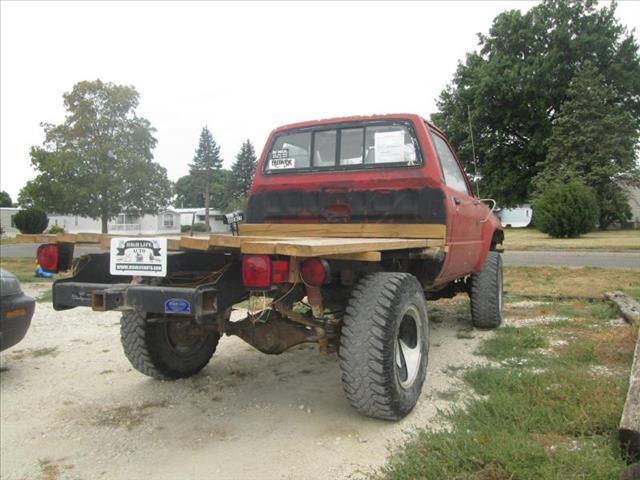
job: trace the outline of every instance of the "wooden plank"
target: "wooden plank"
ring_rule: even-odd
[[[56,235],[52,234],[16,234],[16,242],[19,243],[56,243]]]
[[[98,244],[101,242],[101,238],[104,234],[90,233],[80,233],[76,234],[76,242],[79,243],[87,243]]]
[[[180,238],[179,245],[180,249],[197,250],[201,251],[205,251],[210,248],[209,241],[209,237],[189,237],[185,236]]]
[[[180,239],[167,239],[167,249],[170,251],[177,251],[181,250]]]
[[[59,243],[76,243],[77,239],[76,234],[68,233],[60,233],[56,235],[56,242]]]
[[[390,250],[418,248],[427,248],[427,241],[423,239],[363,238],[329,238],[324,239],[275,240],[271,241],[245,241],[241,246],[241,253],[266,254],[278,254],[305,257],[310,257],[339,254],[360,253],[364,252]]]
[[[632,462],[640,461],[640,332],[637,332],[637,336],[627,395],[619,426],[619,440],[622,451],[626,453]]]
[[[240,236],[256,235],[260,236],[293,237],[354,237],[387,238],[435,238],[442,239],[446,238],[446,225],[440,224],[240,224]]]
[[[377,251],[371,251],[367,252],[363,252],[346,254],[340,254],[328,255],[322,258],[337,260],[347,260],[356,261],[373,262],[377,262],[381,261],[381,252]]]

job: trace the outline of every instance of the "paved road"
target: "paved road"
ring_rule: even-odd
[[[636,252],[595,252],[583,251],[579,252],[573,251],[508,251],[504,253],[504,264],[508,266],[533,266],[537,265],[554,266],[582,267],[586,266],[608,268],[640,268],[640,251]]]
[[[640,268],[640,252],[595,252],[583,251],[579,252],[571,251],[507,251],[504,255],[504,264],[510,266],[533,266],[538,265],[561,266],[571,266],[576,267],[587,266],[607,268]],[[28,244],[17,244],[13,245],[1,245],[0,252],[2,256],[11,257],[34,257],[38,245]],[[77,246],[76,255],[101,251],[95,247],[85,246]]]

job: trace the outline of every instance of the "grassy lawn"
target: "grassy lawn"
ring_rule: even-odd
[[[16,257],[12,258],[6,257],[0,257],[0,267],[11,272],[17,276],[20,282],[36,282],[47,281],[47,279],[39,278],[35,276],[36,261],[35,258],[27,257]]]
[[[632,230],[596,231],[574,239],[567,238],[561,239],[552,238],[538,230],[526,228],[520,229],[506,228],[504,246],[506,250],[598,250],[607,251],[640,250],[640,230]]]
[[[617,310],[601,300],[603,290],[623,289],[640,285],[639,272],[595,269],[557,269],[557,281],[545,291],[552,273],[549,268],[511,268],[504,274],[510,290],[505,307],[505,325],[479,347],[478,353],[490,360],[491,365],[454,372],[476,396],[463,407],[440,413],[448,427],[436,431],[422,430],[392,456],[386,465],[372,476],[378,479],[467,479],[490,480],[525,479],[613,479],[627,467],[618,447],[617,429],[625,398],[636,335],[634,329],[618,321]],[[464,311],[461,305],[453,309],[459,314]],[[571,284],[581,278],[586,279],[577,285]],[[436,301],[434,310],[441,310]]]
[[[0,238],[0,245],[12,245],[17,243],[15,237],[4,237]]]

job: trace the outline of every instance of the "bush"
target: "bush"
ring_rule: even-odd
[[[46,229],[49,221],[45,212],[37,208],[27,208],[16,213],[14,220],[16,226],[22,234],[40,234]]]
[[[196,232],[206,232],[206,227],[205,223],[202,222],[198,222],[193,224],[193,231]],[[191,225],[181,225],[181,232],[183,233],[190,232],[191,230]]]
[[[599,213],[596,195],[593,190],[575,178],[567,183],[553,182],[544,187],[537,199],[533,203],[533,209],[535,213],[535,225],[541,231],[553,237],[565,237],[574,238],[591,231],[595,228]]]
[[[64,233],[65,231],[64,227],[59,226],[54,224],[48,229],[48,233],[51,234],[53,234]]]

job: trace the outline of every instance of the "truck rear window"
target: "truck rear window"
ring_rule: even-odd
[[[286,132],[276,137],[268,154],[265,171],[273,173],[302,170],[349,168],[360,168],[380,166],[412,166],[421,162],[416,139],[409,126],[401,124],[376,124],[374,125],[350,126]]]

